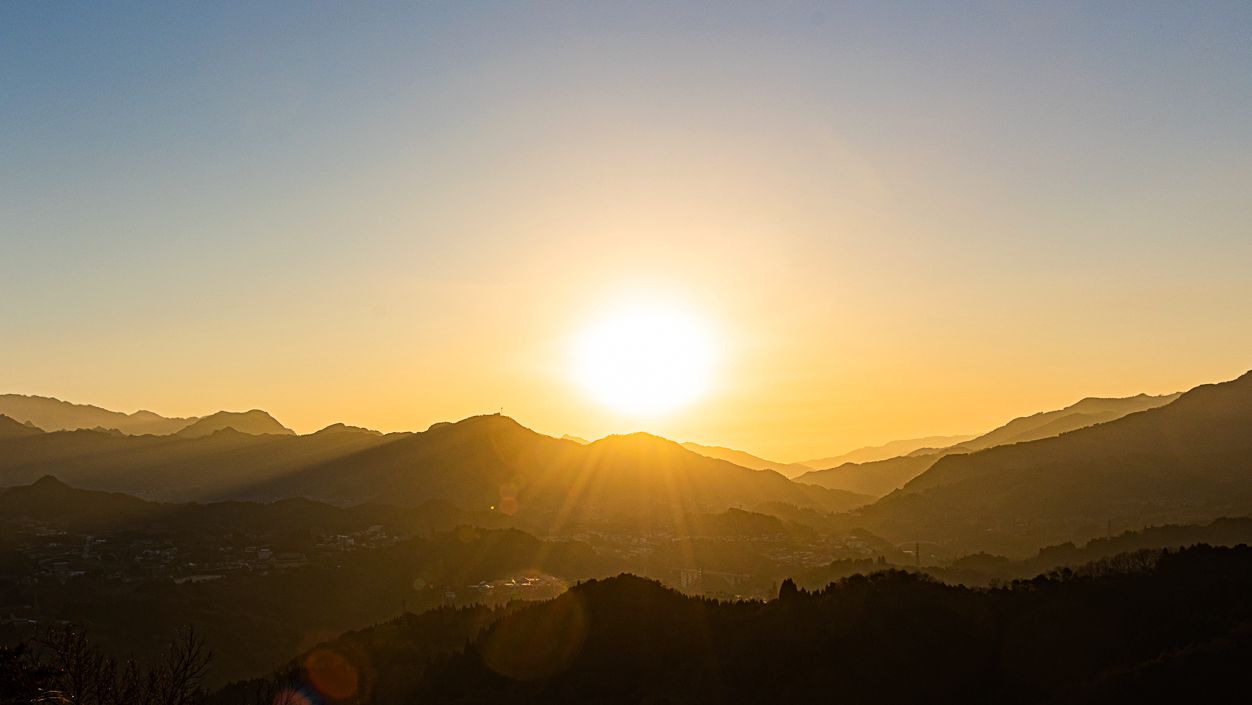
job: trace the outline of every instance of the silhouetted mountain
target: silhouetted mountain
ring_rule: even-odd
[[[53,431],[101,428],[118,430],[129,435],[153,434],[164,435],[175,433],[195,421],[196,417],[182,418],[166,418],[149,411],[139,411],[129,414],[107,410],[96,406],[75,404],[53,398],[3,393],[0,397],[0,413],[21,422],[30,422],[42,430]]]
[[[953,444],[939,447],[929,444],[906,452],[902,455],[869,462],[850,462],[834,467],[814,470],[794,478],[799,482],[882,497],[899,488],[928,470],[944,456],[964,453],[1000,445],[1052,437],[1073,430],[1111,421],[1136,412],[1161,406],[1175,400],[1179,395],[1151,396],[1141,394],[1135,397],[1120,399],[1087,398],[1061,410],[1040,413],[1016,419],[980,437],[947,437],[961,441]],[[866,450],[871,451],[906,448],[916,441],[902,441]],[[945,437],[932,437],[918,441],[944,441]]]
[[[562,440],[567,440],[575,442],[581,445],[586,445],[590,443],[590,441],[580,437],[568,434],[560,436]]]
[[[41,434],[41,430],[30,425],[19,422],[5,415],[0,415],[0,439],[9,438],[17,438]]]
[[[0,490],[0,515],[5,522],[20,518],[34,519],[64,527],[70,524],[77,526],[95,526],[139,521],[155,515],[161,511],[162,506],[120,493],[90,492],[71,488],[52,476],[46,476],[27,486],[12,487]]]
[[[222,430],[199,439],[174,436],[119,436],[91,431],[66,431],[0,438],[0,486],[26,484],[50,473],[78,488],[124,492],[150,499],[169,501],[198,501],[237,498],[241,491],[276,477],[375,445],[387,443],[397,437],[345,432],[301,436],[279,435],[251,435],[232,430]],[[248,498],[267,500],[282,498],[277,496],[259,496],[253,493]]]
[[[704,456],[724,460],[749,469],[760,470],[771,470],[789,478],[794,478],[810,470],[810,468],[799,464],[780,463],[763,459],[745,452],[718,446],[708,446],[690,442],[680,444],[686,449]]]
[[[913,545],[897,546],[886,544],[875,558],[839,559],[794,575],[797,586],[817,590],[833,581],[859,573],[896,568],[922,571],[946,583],[974,586],[992,586],[1010,581],[1028,579],[1044,573],[1105,561],[1120,555],[1148,551],[1173,550],[1201,544],[1230,547],[1252,544],[1252,517],[1220,518],[1206,524],[1155,526],[1135,531],[1125,531],[1112,536],[1095,538],[1082,545],[1070,542],[1042,547],[1034,556],[1018,559],[982,552],[964,555],[950,561],[931,556],[927,546],[922,547],[924,561],[918,569]]]
[[[772,501],[837,512],[861,505],[872,498],[792,482],[772,471],[755,471],[693,453],[669,441],[642,434],[607,438],[586,446],[537,434],[504,416],[491,415],[438,426],[424,433],[380,435],[340,430],[303,436],[246,434],[228,427],[204,437],[117,437],[89,431],[61,432],[0,440],[0,485],[25,484],[51,472],[76,487],[123,492],[168,501],[243,499],[267,501],[287,497],[308,497],[340,506],[367,503],[415,506],[431,500],[444,500],[468,510],[490,510],[539,522],[543,528],[571,523],[645,523],[648,527],[671,526],[687,513],[722,511],[733,506],[751,507]],[[235,419],[216,417],[223,424]]]
[[[1066,432],[1114,420],[1133,413],[1162,406],[1176,400],[1181,394],[1154,396],[1143,394],[1125,398],[1085,398],[1065,408],[1018,418],[981,436],[959,443],[968,450],[980,450],[1000,445],[1029,441],[1056,436]]]
[[[1200,544],[1223,546],[1252,545],[1252,517],[1220,518],[1208,524],[1174,525],[1155,526],[1135,531],[1126,531],[1113,536],[1094,538],[1081,547],[1071,542],[1041,548],[1037,555],[1022,562],[1023,566],[1014,577],[1033,575],[1067,566],[1076,566],[1098,561],[1118,555],[1146,550],[1173,549]]]
[[[0,489],[0,523],[29,520],[58,529],[89,533],[139,529],[179,533],[198,532],[210,535],[240,532],[268,532],[278,534],[312,530],[330,533],[361,531],[371,526],[380,525],[395,533],[410,535],[420,531],[445,530],[464,525],[486,528],[502,528],[510,525],[510,518],[494,512],[468,512],[441,501],[430,501],[412,509],[385,505],[360,505],[344,508],[301,498],[284,499],[269,503],[228,501],[203,504],[184,504],[151,502],[121,493],[93,491],[74,488],[51,476],[46,476],[29,485]]]
[[[381,432],[371,429],[354,426],[346,425],[342,423],[334,423],[318,431],[313,434],[352,433],[359,433],[377,436],[383,436]]]
[[[229,429],[252,435],[272,434],[287,435],[294,435],[294,431],[283,426],[266,412],[254,409],[246,412],[231,412],[221,411],[199,419],[176,433],[179,438],[196,438],[210,435],[222,430]]]
[[[893,441],[882,445],[863,447],[840,455],[803,461],[794,464],[804,466],[811,470],[819,470],[833,468],[848,463],[863,464],[903,456],[924,448],[944,448],[975,438],[970,435],[952,435],[950,436],[934,436]]]
[[[945,447],[927,447],[918,449],[911,452],[907,455],[915,457],[928,456],[939,456],[949,454],[970,452],[971,449],[963,444],[956,444],[956,445]]]
[[[1252,376],[1251,372],[1231,382],[1197,387],[1169,404],[1046,439],[1000,446],[969,454],[946,456],[898,491],[859,512],[848,520],[895,540],[925,540],[958,545],[965,551],[1026,552],[1047,544],[1086,539],[1106,533],[1108,524],[1134,529],[1154,523],[1190,523],[1252,513],[1252,432]]]
[[[555,599],[489,614],[446,610],[390,622],[319,645],[267,685],[304,693],[334,673],[360,674],[349,681],[354,701],[388,705],[403,703],[761,703],[765,702],[944,703],[1212,702],[1242,691],[1252,644],[1246,625],[1252,612],[1252,549],[1245,547],[1128,554],[1072,571],[1053,573],[991,591],[944,585],[921,575],[895,571],[852,576],[811,594],[785,581],[778,599],[768,602],[719,602],[685,595],[630,575],[579,584]],[[222,695],[237,703],[244,691],[238,686]]]
[[[586,523],[620,523],[645,527],[672,525],[686,513],[716,511],[774,501],[834,510],[858,506],[867,500],[862,496],[793,483],[775,472],[751,470],[693,453],[675,443],[645,434],[608,437],[585,446],[535,433],[507,417],[488,414],[415,434],[279,478],[256,488],[263,496],[305,496],[335,503],[382,502],[412,504],[439,497],[466,508],[495,508],[497,512],[514,513],[547,528]]]
[[[899,488],[934,465],[947,452],[932,450],[930,454],[923,455],[913,454],[865,463],[846,463],[834,468],[810,471],[795,478],[796,482],[811,484],[878,497],[882,497]]]

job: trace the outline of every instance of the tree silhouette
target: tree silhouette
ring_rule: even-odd
[[[792,578],[786,578],[779,587],[778,596],[779,600],[788,600],[793,599],[799,596],[799,591],[796,584]]]

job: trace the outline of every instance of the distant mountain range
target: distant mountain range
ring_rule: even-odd
[[[794,478],[797,482],[867,494],[877,498],[883,497],[929,469],[946,451],[932,451],[928,454],[908,455],[861,463],[847,463],[831,469],[810,471]]]
[[[973,451],[1006,444],[1017,443],[1056,436],[1066,432],[1111,421],[1133,413],[1166,405],[1179,398],[1181,392],[1168,395],[1150,396],[1145,394],[1124,398],[1086,398],[1062,409],[1019,418],[978,437],[956,444],[962,449]]]
[[[343,423],[334,423],[316,432],[315,435],[319,434],[350,433],[363,433],[378,436],[384,435],[376,430],[355,426],[347,425]]]
[[[19,438],[42,434],[41,430],[28,423],[21,423],[16,420],[6,416],[0,416],[0,439]]]
[[[814,470],[828,469],[847,463],[866,463],[893,458],[910,454],[920,449],[949,447],[973,439],[973,435],[948,435],[899,440],[880,445],[863,447],[837,456],[801,461],[795,464]]]
[[[245,412],[230,412],[222,411],[197,420],[174,434],[182,438],[197,438],[207,436],[222,430],[230,429],[243,433],[254,435],[274,434],[283,435],[295,435],[292,430],[283,426],[266,412],[259,410],[253,410]]]
[[[946,455],[897,491],[851,515],[850,522],[896,540],[959,544],[964,549],[1017,554],[1048,543],[1088,539],[1115,530],[1134,529],[1155,524],[1206,521],[1221,516],[1240,516],[1252,513],[1252,372],[1230,382],[1200,386],[1152,409],[1151,405],[1167,398],[1138,397],[1122,401],[1147,409],[1049,438],[997,446],[971,453]],[[1110,400],[1098,400],[1097,406],[1108,408]]]
[[[1136,412],[1165,405],[1177,399],[1180,395],[1149,396],[1141,394],[1126,398],[1087,398],[1064,408],[1015,419],[980,436],[970,437],[956,444],[945,447],[920,446],[895,457],[865,462],[849,462],[827,469],[810,471],[796,477],[796,481],[881,497],[901,487],[930,468],[944,456],[971,452],[1005,444],[1018,443],[1056,436],[1066,432],[1114,420]],[[908,448],[921,441],[936,441],[943,437],[933,437],[880,447]]]
[[[772,471],[757,471],[691,452],[676,443],[646,434],[608,437],[586,445],[541,435],[504,416],[486,415],[435,428],[278,477],[253,489],[260,496],[306,496],[338,503],[381,502],[411,504],[437,497],[467,508],[494,508],[554,527],[588,523],[637,524],[651,527],[673,525],[685,514],[754,506],[770,501],[839,512],[865,503],[869,498],[853,493],[799,485]]]
[[[197,421],[197,417],[179,418],[167,418],[149,411],[139,411],[129,414],[113,411],[90,405],[81,405],[46,397],[11,394],[2,394],[0,398],[0,414],[22,422],[29,422],[46,431],[89,429],[115,429],[129,435],[140,435],[144,434],[165,435],[176,433]]]
[[[371,432],[322,433],[303,436],[283,434],[254,435],[227,428],[199,437],[141,435],[135,436],[88,430],[40,432],[0,416],[0,485],[27,484],[45,475],[53,475],[74,486],[89,489],[124,492],[155,500],[183,502],[238,498],[243,491],[271,478],[391,440],[403,435],[381,436]],[[25,429],[14,434],[15,425]]]
[[[203,417],[167,418],[146,410],[129,414],[113,411],[90,405],[80,405],[48,397],[5,394],[0,396],[0,414],[44,431],[71,431],[78,430],[117,431],[125,435],[175,435],[185,438],[203,437],[228,428],[251,435],[270,434],[294,435],[294,431],[285,427],[266,412],[256,409],[245,412],[232,412],[222,411]]]
[[[51,473],[75,487],[121,492],[164,501],[262,500],[302,497],[342,506],[371,503],[413,507],[439,499],[471,511],[495,511],[545,529],[590,524],[617,524],[679,528],[685,516],[774,502],[824,511],[846,511],[873,499],[859,494],[794,483],[774,472],[753,470],[690,452],[675,443],[644,434],[613,436],[585,445],[541,435],[504,416],[493,415],[436,425],[424,433],[385,435],[343,427],[304,436],[272,432],[282,426],[260,411],[240,415],[216,414],[172,436],[130,436],[94,431],[40,432],[11,420],[0,424],[0,485],[25,484]],[[264,435],[240,432],[236,424]]]
[[[554,533],[590,526],[689,533],[688,518],[737,508],[787,518],[814,512],[810,525],[867,530],[896,542],[916,541],[1017,554],[1046,545],[1165,522],[1197,522],[1252,513],[1252,375],[1228,383],[1203,386],[1181,395],[1082,400],[1066,408],[1015,419],[988,433],[945,448],[921,448],[904,455],[805,473],[792,482],[782,472],[797,469],[727,448],[677,443],[646,434],[612,436],[590,443],[544,436],[498,414],[434,424],[426,432],[386,434],[339,424],[299,437],[263,411],[221,412],[195,420],[171,435],[127,435],[97,430],[42,432],[31,417],[24,423],[0,415],[0,485],[23,485],[50,474],[78,488],[123,492],[166,502],[303,498],[338,506],[376,503],[409,508],[440,500],[467,512],[492,512],[533,531]],[[87,409],[93,423],[106,410],[8,395],[30,409]]]
[[[781,463],[763,459],[743,451],[717,446],[710,446],[689,442],[685,442],[680,445],[688,450],[707,457],[722,459],[740,466],[756,470],[771,470],[792,479],[808,471],[812,468],[799,464]]]

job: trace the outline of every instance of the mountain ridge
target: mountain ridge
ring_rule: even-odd
[[[1009,443],[1021,442],[1054,436],[1067,431],[1113,420],[1132,413],[1166,405],[1178,399],[1181,393],[1154,396],[1142,393],[1129,397],[1112,398],[1102,397],[1086,397],[1070,405],[1057,410],[1040,412],[1026,416],[1016,418],[986,433],[959,444],[970,450],[979,450]]]
[[[379,503],[413,506],[438,498],[468,510],[489,510],[523,516],[552,526],[593,521],[599,511],[608,521],[629,523],[643,517],[652,526],[672,525],[685,515],[776,502],[831,511],[846,510],[873,500],[866,496],[794,483],[771,470],[753,470],[693,453],[674,442],[646,434],[611,436],[588,445],[541,435],[502,415],[485,415],[433,426],[424,433],[379,435],[342,431],[304,435],[250,435],[225,424],[207,436],[117,436],[91,431],[66,431],[0,440],[0,484],[20,484],[52,472],[78,488],[124,492],[162,501],[271,500],[287,497],[305,497],[340,505]]]
[[[794,465],[801,465],[813,470],[830,469],[849,462],[862,463],[873,462],[910,454],[920,449],[930,447],[935,448],[946,447],[958,444],[976,437],[975,435],[940,435],[898,440],[879,445],[861,447],[839,455],[795,462]]]
[[[1251,371],[1232,381],[1198,386],[1165,405],[1142,410],[1102,424],[1076,429],[1053,437],[992,447],[968,454],[945,456],[902,488],[855,512],[850,520],[895,540],[926,540],[961,544],[963,551],[986,550],[1017,553],[1051,543],[1084,540],[1105,534],[1107,524],[1130,530],[1161,523],[1191,523],[1252,513],[1252,474],[1247,471],[1252,448],[1252,375]]]
[[[792,479],[811,469],[801,464],[793,463],[782,463],[765,459],[746,452],[731,448],[720,446],[705,445],[692,442],[682,442],[680,445],[688,450],[704,456],[728,461],[740,466],[756,470],[771,470]]]
[[[243,412],[220,411],[197,420],[179,431],[174,435],[181,438],[194,438],[206,436],[228,428],[251,435],[296,435],[294,431],[284,426],[268,413],[258,408]]]
[[[118,430],[129,435],[167,435],[178,431],[195,422],[198,417],[164,417],[151,411],[141,410],[128,414],[88,404],[79,404],[54,398],[35,395],[0,394],[0,413],[21,422],[31,422],[44,431],[54,431],[87,429],[99,427]]]
[[[1152,396],[1142,393],[1131,397],[1117,398],[1086,397],[1064,408],[1016,418],[986,433],[951,446],[938,448],[919,448],[897,457],[859,463],[847,463],[831,468],[813,470],[796,477],[795,481],[883,497],[930,469],[942,458],[948,455],[962,454],[1008,444],[1025,442],[1056,436],[1070,431],[1111,421],[1136,412],[1165,405],[1177,399],[1179,394]]]

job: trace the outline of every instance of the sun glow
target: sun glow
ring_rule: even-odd
[[[573,348],[573,378],[597,401],[619,412],[635,415],[657,415],[672,411],[691,403],[707,392],[710,385],[715,354],[713,337],[707,325],[698,318],[676,308],[654,304],[623,307],[613,311],[586,328],[576,337]]]

